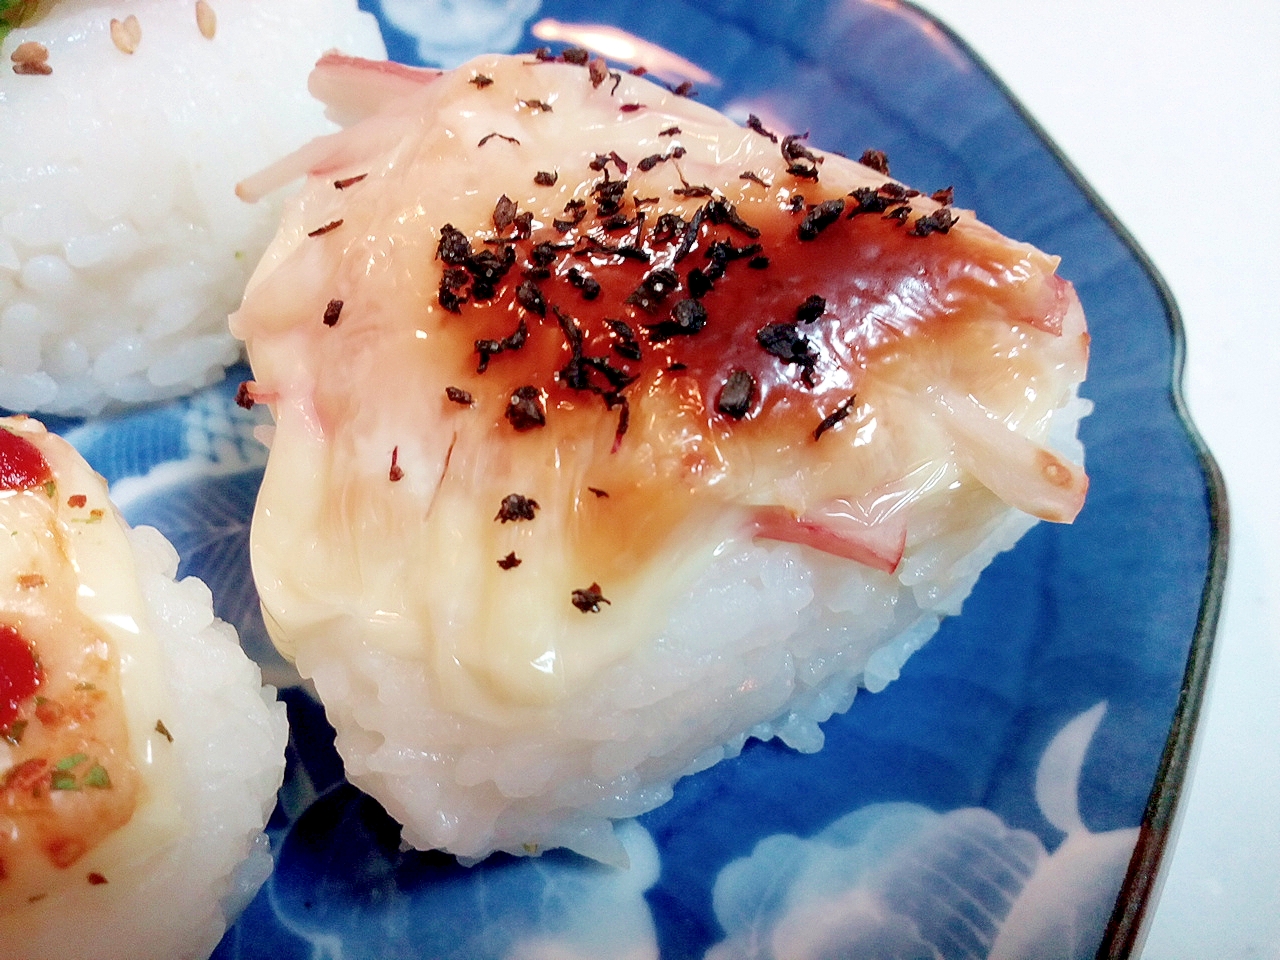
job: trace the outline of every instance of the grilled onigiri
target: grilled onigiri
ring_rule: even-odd
[[[1089,340],[1079,301],[1049,255],[996,234],[942,191],[927,197],[892,179],[880,153],[852,162],[752,120],[745,128],[673,91],[571,50],[557,58],[486,56],[444,73],[328,55],[312,74],[311,89],[346,126],[240,184],[250,199],[306,174],[231,323],[254,367],[241,401],[269,404],[276,425],[252,533],[253,567],[269,631],[325,702],[349,776],[402,822],[407,842],[473,859],[563,846],[606,861],[620,857],[610,820],[650,811],[671,796],[674,781],[737,753],[748,737],[778,737],[800,751],[821,748],[820,722],[848,707],[859,685],[877,690],[961,603],[984,565],[1037,521],[1071,522],[1088,487],[1075,434]]]

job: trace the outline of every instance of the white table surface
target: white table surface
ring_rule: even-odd
[[[962,36],[1010,87],[1128,227],[1168,282],[1183,316],[1188,341],[1185,392],[1193,418],[1226,476],[1231,518],[1230,569],[1206,709],[1200,728],[1190,790],[1183,795],[1176,845],[1164,861],[1163,884],[1141,955],[1146,960],[1271,960],[1280,957],[1280,404],[1280,167],[1280,2],[1266,0],[925,0],[922,4]]]

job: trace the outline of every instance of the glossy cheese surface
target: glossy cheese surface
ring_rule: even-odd
[[[552,702],[656,633],[670,604],[725,543],[746,536],[796,541],[890,571],[898,566],[918,504],[958,485],[984,487],[1009,504],[1046,520],[1070,521],[1088,486],[1082,470],[1046,447],[1049,420],[1084,376],[1089,341],[1078,302],[1049,255],[1002,237],[942,196],[922,196],[873,169],[756,125],[748,130],[680,95],[606,67],[487,56],[446,74],[327,57],[311,85],[350,126],[243,186],[250,195],[304,170],[309,178],[257,271],[231,327],[247,344],[255,375],[245,397],[270,404],[277,424],[253,535],[255,574],[274,639],[290,654],[312,633],[345,623],[359,641],[431,662],[439,698],[500,719],[513,706]]]

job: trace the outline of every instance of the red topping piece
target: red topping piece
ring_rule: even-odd
[[[52,480],[52,470],[38,448],[24,437],[0,428],[0,490],[25,490],[40,486]]]
[[[0,729],[8,727],[17,717],[19,708],[23,702],[34,695],[42,682],[42,673],[31,648],[15,628],[6,624],[0,624]]]
[[[755,536],[763,539],[800,544],[829,554],[858,562],[890,574],[896,572],[904,552],[907,532],[906,514],[902,511],[891,512],[887,517],[867,516],[866,511],[847,501],[835,501],[807,515],[795,517],[783,507],[769,506],[755,508],[752,517]]]

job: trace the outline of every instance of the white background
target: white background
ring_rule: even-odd
[[[1185,390],[1191,413],[1225,474],[1231,511],[1230,569],[1224,615],[1218,635],[1207,714],[1201,726],[1191,787],[1182,800],[1180,828],[1142,954],[1145,960],[1277,960],[1280,951],[1280,292],[1280,1],[1255,0],[922,0],[922,4],[961,35],[1012,89],[1136,237],[1170,285],[1187,327]]]

